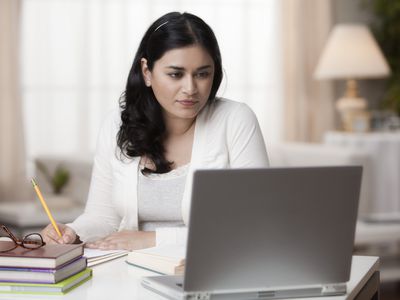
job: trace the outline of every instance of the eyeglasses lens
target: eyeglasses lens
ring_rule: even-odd
[[[43,247],[43,240],[41,236],[38,234],[34,233],[28,235],[23,239],[22,243],[25,248],[33,249],[40,248],[42,245]]]
[[[1,238],[0,236],[0,241],[3,241],[0,244],[0,252],[6,252],[11,250],[17,247],[17,246],[13,240],[9,237],[6,237],[2,236]]]

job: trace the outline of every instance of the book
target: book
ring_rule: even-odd
[[[85,269],[87,265],[86,258],[82,257],[79,258],[60,266],[56,268],[22,268],[4,267],[0,267],[0,282],[16,282],[39,283],[56,283],[81,271]]]
[[[172,275],[181,275],[184,273],[185,259],[185,247],[182,245],[161,245],[159,246],[132,251],[128,253],[127,259],[126,263],[137,266],[153,271],[163,274]]]
[[[27,294],[62,295],[66,293],[87,281],[92,278],[92,270],[88,268],[57,283],[53,284],[42,284],[28,283],[6,282],[0,282],[0,294],[5,294],[9,293],[16,294]]]
[[[14,267],[37,268],[56,268],[82,255],[83,253],[83,244],[50,244],[37,249],[28,249],[21,247],[17,247],[10,251],[0,253],[0,267]],[[0,241],[0,250],[9,249],[11,241]]]
[[[88,267],[89,267],[103,263],[120,257],[124,256],[128,254],[128,250],[102,250],[96,249],[84,248],[84,255],[87,259]]]

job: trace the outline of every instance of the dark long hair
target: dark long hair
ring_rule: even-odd
[[[164,143],[166,130],[161,107],[154,95],[152,89],[146,86],[143,77],[141,67],[141,59],[146,58],[149,71],[152,71],[155,62],[163,56],[167,51],[192,45],[199,45],[205,49],[214,60],[214,76],[208,104],[214,100],[223,77],[220,50],[215,36],[211,28],[200,18],[192,14],[187,13],[171,12],[157,19],[149,28],[142,39],[134,59],[128,78],[125,91],[121,97],[120,102],[122,123],[117,136],[117,144],[123,155],[130,157],[147,156],[155,164],[155,170],[143,169],[144,173],[165,173],[171,170],[172,163],[165,158],[165,152]]]

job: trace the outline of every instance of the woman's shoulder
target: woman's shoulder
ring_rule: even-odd
[[[248,105],[244,103],[224,98],[217,98],[211,105],[210,104],[206,113],[207,115],[207,119],[222,119],[220,118],[227,119],[236,118],[245,119],[249,118],[252,119],[255,117],[254,113]]]
[[[230,99],[219,97],[221,98],[216,98],[212,105],[214,106],[214,109],[222,108],[230,110],[233,110],[246,104],[242,102],[236,101]]]

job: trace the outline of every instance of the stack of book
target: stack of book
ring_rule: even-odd
[[[0,294],[7,293],[38,294],[64,294],[88,280],[92,277],[92,270],[87,268],[87,262],[85,257],[83,257],[83,244],[77,245],[46,245],[38,249],[26,249],[22,247],[17,247],[10,251],[4,252],[0,252]],[[10,241],[0,241],[0,250],[10,248]]]

